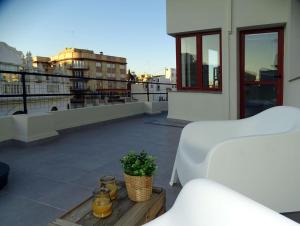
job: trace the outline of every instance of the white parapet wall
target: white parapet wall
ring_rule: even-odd
[[[10,116],[6,116],[4,117],[0,117],[0,142],[8,140],[13,139],[14,135],[14,131],[13,118]]]
[[[35,113],[37,114],[25,115],[15,115],[11,117],[13,117],[14,129],[14,134],[13,139],[25,142],[30,142],[58,135],[58,133],[55,129],[54,123],[54,119],[51,113]]]
[[[81,108],[64,111],[51,112],[54,118],[55,128],[56,130],[60,130],[70,128],[101,122],[114,119],[132,116],[145,113],[144,106],[144,102],[137,102],[135,103],[117,104],[96,106],[92,107]]]
[[[168,111],[168,102],[166,101],[160,101],[156,102],[144,102],[145,113],[151,114],[155,114],[160,113],[164,111]]]
[[[102,122],[110,120],[144,114],[156,114],[167,110],[168,105],[167,102],[134,102],[136,103],[116,104],[105,105],[82,108],[60,111],[45,113],[40,113],[25,115],[19,115],[0,117],[0,142],[13,139],[24,142],[30,142],[59,135],[58,131],[60,130],[82,126],[90,124]]]

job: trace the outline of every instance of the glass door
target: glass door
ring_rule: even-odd
[[[283,86],[282,82],[283,80],[283,28],[277,28],[275,29],[253,30],[242,31],[240,34],[240,117],[243,118],[252,116],[264,110],[274,106],[282,104]]]

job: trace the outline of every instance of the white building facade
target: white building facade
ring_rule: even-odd
[[[164,69],[164,73],[165,74],[152,76],[149,82],[151,82],[149,85],[149,101],[168,101],[168,96],[169,92],[174,91],[176,91],[176,69],[172,68],[166,68]],[[136,83],[138,84],[131,84],[131,89],[132,93],[146,93],[147,91],[147,85],[145,84],[140,84]],[[148,101],[148,97],[144,94],[145,95],[133,95],[133,98],[139,101]],[[154,84],[156,83],[164,83],[162,84]]]
[[[18,73],[14,74],[8,73],[0,73],[0,95],[4,95],[0,99],[0,116],[19,114],[23,113],[23,101],[22,97],[4,97],[10,95],[23,95],[23,88],[21,80],[21,75]],[[55,94],[70,94],[70,83],[68,78],[56,78],[48,76],[30,75],[26,75],[25,79],[26,83],[26,94],[44,94],[48,95]],[[27,53],[25,59],[23,53],[8,45],[6,43],[0,42],[0,70],[14,71],[18,72],[23,71],[29,72],[46,73],[42,68],[37,68],[32,66],[32,58],[30,53]],[[27,107],[28,113],[46,112],[60,110],[68,109],[70,105],[70,96],[44,96],[42,97],[27,97]],[[58,68],[53,70],[55,74],[63,74],[63,72]]]
[[[176,38],[176,50],[177,92],[169,93],[169,118],[188,120],[192,121],[199,120],[222,120],[248,117],[270,107],[278,105],[288,105],[300,107],[300,66],[299,62],[300,46],[300,0],[226,0],[222,1],[216,0],[167,0],[167,33]]]
[[[165,94],[168,93],[171,91],[175,91],[176,89],[176,85],[171,85],[172,83],[172,73],[169,74],[153,76],[150,80],[150,82],[157,83],[164,83],[162,84],[150,84],[149,87],[149,92],[152,93],[157,93],[152,95],[152,101],[167,101],[168,99],[168,95]],[[166,70],[165,70],[165,72],[170,72]],[[173,75],[173,80],[174,78],[174,73]]]
[[[165,78],[170,80],[170,84],[171,83],[176,85],[176,69],[174,68],[165,68],[164,72],[165,76]]]

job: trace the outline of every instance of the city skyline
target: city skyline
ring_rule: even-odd
[[[161,0],[145,2],[134,0],[127,2],[116,0],[105,2],[91,0],[83,2],[77,0],[72,2],[64,0],[51,2],[31,0],[25,2],[17,0],[0,1],[0,30],[1,28],[0,40],[21,51],[25,54],[29,50],[33,56],[53,56],[67,47],[87,49],[92,50],[96,53],[103,52],[104,54],[124,57],[128,59],[128,64],[127,68],[139,74],[147,73],[158,74],[162,72],[165,67],[175,67],[175,57],[174,39],[165,34],[165,1]]]

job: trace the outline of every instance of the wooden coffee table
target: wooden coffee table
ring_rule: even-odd
[[[62,216],[51,223],[47,226],[102,226],[106,225],[123,226],[134,226],[141,225],[150,221],[157,217],[165,212],[165,205],[166,201],[165,190],[162,188],[154,187],[152,196],[150,200],[143,202],[134,202],[129,199],[127,195],[126,187],[124,182],[118,182],[118,198],[113,201],[113,211],[112,215],[106,218],[102,219],[97,218],[93,216],[91,207],[92,205],[92,196],[87,199],[74,208],[69,211]]]

